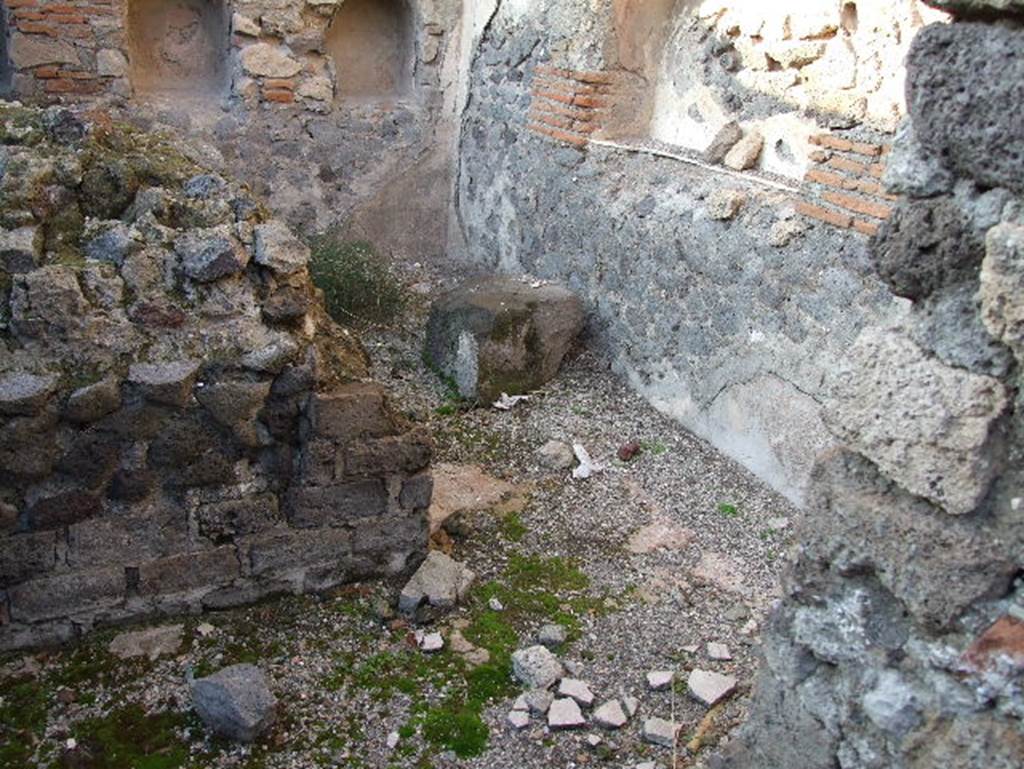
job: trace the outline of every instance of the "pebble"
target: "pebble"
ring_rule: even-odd
[[[562,665],[552,652],[543,646],[533,646],[515,652],[512,656],[513,672],[517,680],[532,689],[547,689],[562,677],[564,671]]]
[[[593,712],[593,719],[596,724],[607,729],[618,729],[625,725],[628,721],[628,717],[621,703],[617,700],[612,700],[603,704]]]
[[[736,622],[747,619],[750,615],[750,610],[744,603],[737,603],[730,607],[723,615],[724,619],[731,622]]]
[[[562,698],[554,700],[548,712],[548,725],[553,730],[580,728],[585,725],[586,721],[576,701],[571,698]]]
[[[563,678],[560,683],[558,693],[561,696],[570,697],[582,706],[585,707],[592,705],[595,697],[587,683],[578,679],[568,678]]]
[[[441,651],[444,647],[444,639],[440,632],[424,633],[418,640],[419,646],[422,651],[426,653],[435,653]]]
[[[549,648],[554,648],[564,644],[567,638],[567,634],[566,630],[563,626],[555,624],[548,624],[541,627],[537,635],[537,639],[540,644]]]
[[[736,689],[737,681],[734,677],[717,673],[712,671],[695,670],[691,672],[687,682],[690,695],[708,707],[713,706],[728,696]]]
[[[520,710],[513,710],[508,714],[507,719],[510,726],[515,730],[520,731],[526,728],[530,725],[530,717],[528,713]]]
[[[648,688],[653,691],[660,691],[668,689],[672,685],[675,675],[674,671],[654,671],[648,673],[646,677]]]
[[[494,611],[499,612],[503,611],[505,607],[499,599],[493,596],[488,603],[489,608]]]
[[[515,701],[512,706],[512,710],[515,711],[529,712],[530,708],[527,702],[525,694],[521,694]]]
[[[598,735],[594,734],[588,734],[586,738],[586,742],[590,747],[595,748],[599,746],[602,742],[602,738]]]
[[[674,746],[677,727],[675,723],[656,717],[644,720],[642,732],[642,738],[645,742],[670,748]]]
[[[729,661],[733,659],[733,657],[728,646],[722,643],[714,642],[709,642],[707,645],[707,650],[708,656],[711,660],[722,661]]]
[[[552,470],[566,470],[572,468],[575,463],[575,457],[572,447],[563,442],[555,440],[551,440],[539,449],[538,454],[541,464],[546,468]]]
[[[196,632],[202,637],[208,637],[216,632],[216,627],[209,623],[202,623],[196,627]]]
[[[400,735],[397,731],[393,731],[388,734],[386,742],[388,748],[392,750],[398,745],[400,739]]]

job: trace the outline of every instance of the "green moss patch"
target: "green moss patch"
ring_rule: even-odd
[[[369,243],[358,241],[345,241],[336,233],[328,233],[313,239],[311,246],[310,272],[314,284],[323,291],[326,309],[335,321],[346,326],[362,326],[391,323],[402,313],[408,304],[408,297],[404,287],[387,262]]]

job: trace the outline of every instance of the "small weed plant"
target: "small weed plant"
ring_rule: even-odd
[[[350,326],[384,325],[394,321],[407,307],[408,297],[404,287],[387,262],[370,243],[359,241],[346,241],[335,232],[329,232],[312,239],[310,269],[314,284],[323,291],[327,311],[337,323]]]

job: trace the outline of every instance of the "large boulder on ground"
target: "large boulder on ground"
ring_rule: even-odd
[[[252,742],[272,724],[276,718],[277,700],[270,691],[263,673],[255,665],[241,664],[225,668],[210,676],[194,680],[191,686],[192,700],[197,713],[209,729],[219,735],[238,742]]]
[[[427,356],[443,375],[452,379],[463,397],[489,403],[504,393],[522,394],[538,388],[553,378],[570,346],[582,328],[584,317],[582,302],[574,295],[560,286],[530,284],[509,278],[493,278],[466,284],[439,298],[432,307],[427,333]]]
[[[960,23],[952,25],[934,24],[921,31],[915,38],[907,60],[908,108],[922,143],[943,155],[957,172],[984,185],[1024,191],[1024,122],[1015,106],[1024,102],[1024,28],[979,23]]]

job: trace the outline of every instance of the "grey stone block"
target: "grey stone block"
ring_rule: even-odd
[[[429,529],[426,513],[417,515],[391,516],[359,521],[354,528],[353,550],[358,554],[381,553],[396,550],[401,551],[425,553],[428,545]]]
[[[329,529],[304,531],[280,530],[243,540],[243,545],[248,551],[251,574],[264,575],[275,572],[283,573],[310,566],[318,566],[342,563],[352,554],[352,533],[346,529]]]
[[[205,230],[187,231],[176,239],[174,247],[181,261],[183,271],[189,277],[198,282],[209,282],[241,272],[249,262],[249,256],[246,250],[236,241],[227,226]]]
[[[11,416],[32,416],[38,414],[50,399],[56,390],[58,379],[55,375],[40,376],[25,372],[0,376],[0,415]]]
[[[12,618],[17,621],[34,622],[112,608],[121,603],[125,597],[126,582],[124,569],[107,569],[79,572],[29,581],[13,586],[8,590]]]
[[[1002,450],[997,425],[1009,402],[1006,388],[999,380],[946,366],[926,355],[917,345],[895,332],[869,328],[859,337],[848,358],[831,376],[829,403],[824,412],[827,425],[842,442],[875,463],[885,475],[909,491],[935,503],[954,516],[974,511],[1002,466]]]
[[[0,584],[10,585],[43,575],[53,570],[56,564],[57,544],[57,532],[44,532],[42,533],[23,533],[7,535],[0,535]]]
[[[87,423],[96,421],[120,408],[121,402],[120,383],[115,377],[109,377],[91,384],[80,388],[71,393],[65,406],[63,413],[64,418],[74,422]]]
[[[293,487],[286,493],[285,508],[288,520],[293,526],[304,528],[342,525],[358,519],[376,517],[384,514],[388,507],[388,493],[382,480],[374,479],[320,487]]]
[[[399,497],[399,504],[402,510],[409,512],[427,510],[430,506],[433,494],[434,483],[432,474],[429,470],[420,473],[404,480]]]
[[[381,437],[399,432],[387,411],[383,387],[373,384],[357,383],[341,387],[328,394],[315,394],[310,401],[309,415],[313,436],[347,443],[360,438]]]
[[[424,428],[419,428],[398,436],[392,436],[350,444],[344,454],[344,463],[345,473],[350,476],[383,475],[397,473],[415,473],[428,466],[433,452],[433,444],[429,431]]]
[[[138,594],[144,597],[184,592],[227,583],[239,576],[241,571],[238,555],[233,544],[207,551],[179,554],[141,564],[138,568]]]
[[[199,505],[194,513],[201,535],[217,543],[229,541],[238,536],[258,533],[272,528],[280,522],[280,515],[277,497],[271,494],[249,496],[242,499],[213,502]]]
[[[129,368],[128,381],[137,386],[144,397],[155,403],[177,407],[184,407],[190,399],[192,387],[198,376],[200,368],[199,362],[194,360],[181,360],[162,363],[136,363]]]

